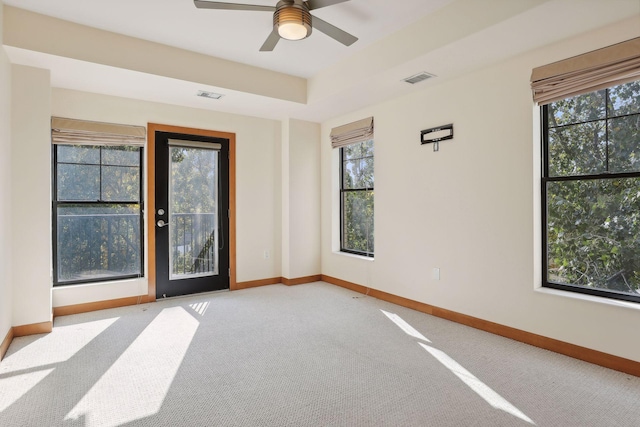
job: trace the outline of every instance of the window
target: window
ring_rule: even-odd
[[[640,79],[587,93],[560,99],[541,107],[543,131],[542,211],[543,223],[543,286],[640,302]]]
[[[55,136],[58,129],[53,129],[53,242],[54,286],[129,278],[142,276],[143,257],[142,236],[143,226],[142,203],[142,147],[138,145],[119,145],[113,135],[109,135],[109,145],[84,145],[94,143],[100,138],[90,138],[85,135],[74,138]],[[68,143],[71,138],[74,143]]]
[[[339,148],[340,174],[340,251],[371,257],[374,257],[374,143],[373,139],[374,121],[372,116],[355,122],[346,124],[333,129],[330,134],[332,148]]]
[[[365,141],[345,146],[340,148],[340,158],[341,170],[340,179],[341,185],[340,192],[341,201],[340,205],[341,219],[341,251],[372,257],[374,253],[374,141],[370,139]]]

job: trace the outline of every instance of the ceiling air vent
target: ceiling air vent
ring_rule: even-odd
[[[223,97],[224,95],[212,92],[205,91],[201,90],[199,90],[197,94],[197,96],[211,99],[219,99]]]
[[[415,84],[426,80],[435,76],[426,72],[422,72],[417,74],[404,79],[402,79],[406,82],[411,84]]]

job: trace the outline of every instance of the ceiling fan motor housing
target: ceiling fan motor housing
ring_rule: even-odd
[[[312,17],[306,3],[302,0],[280,0],[276,6],[276,10],[273,16],[273,24],[281,37],[290,40],[299,40],[308,37],[312,31]]]

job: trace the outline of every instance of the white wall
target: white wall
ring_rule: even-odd
[[[0,344],[12,326],[12,286],[11,267],[12,261],[11,238],[11,148],[10,140],[11,136],[11,67],[2,44],[2,16],[3,12],[2,1],[0,1],[0,152],[4,154],[0,155]]]
[[[12,212],[13,325],[17,326],[51,321],[51,190],[50,99],[50,71],[31,67],[12,65],[12,112],[11,123],[12,143],[11,148],[12,194],[11,200]]]
[[[148,122],[236,133],[237,281],[241,282],[281,276],[280,239],[281,220],[280,191],[280,182],[281,123],[277,121],[202,110],[54,88],[52,92],[52,115],[81,119],[147,126]],[[126,297],[146,292],[146,279],[142,284],[138,281],[55,288],[53,294],[53,306],[59,306]],[[264,249],[270,249],[270,259],[264,259]],[[42,179],[46,179],[43,173],[38,175]]]
[[[640,35],[638,20],[630,20],[566,42],[544,48],[490,68],[383,103],[328,121],[322,124],[322,270],[325,274],[440,307],[634,360],[640,361],[640,308],[636,305],[539,290],[539,200],[537,193],[539,164],[535,153],[539,152],[538,123],[528,81],[532,68]],[[375,261],[336,253],[338,196],[337,191],[337,154],[328,145],[330,128],[372,115],[375,119]],[[450,123],[454,124],[455,138],[441,143],[439,152],[434,152],[431,145],[420,145],[420,130]],[[432,268],[441,268],[441,281],[432,279]]]
[[[320,128],[319,124],[298,120],[291,119],[283,121],[282,162],[283,167],[282,176],[283,196],[282,212],[282,276],[288,279],[293,279],[320,274],[320,200],[319,196],[320,184]]]

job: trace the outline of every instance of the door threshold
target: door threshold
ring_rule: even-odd
[[[172,300],[191,297],[204,296],[211,294],[215,294],[219,293],[230,292],[230,289],[220,289],[222,290],[209,291],[205,292],[173,296],[156,298],[157,303],[158,302]]]

